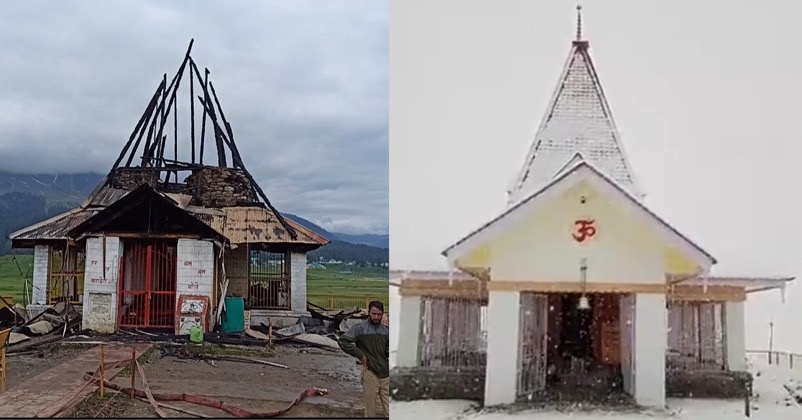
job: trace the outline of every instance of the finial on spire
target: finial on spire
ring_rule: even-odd
[[[577,22],[576,37],[576,41],[581,41],[582,39],[582,17],[581,12],[582,8],[581,4],[577,4],[576,8],[577,12]]]

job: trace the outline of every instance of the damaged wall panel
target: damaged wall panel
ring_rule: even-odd
[[[306,282],[307,276],[307,258],[305,253],[290,252],[290,275],[291,290],[290,294],[291,302],[291,310],[296,312],[307,313],[307,286]]]
[[[248,296],[248,276],[249,262],[247,246],[243,244],[233,249],[226,249],[224,257],[225,261],[226,277],[229,281],[227,294],[231,296],[239,296],[245,298]]]
[[[215,269],[214,264],[214,244],[209,241],[186,239],[181,238],[178,242],[178,271],[176,301],[180,300],[182,295],[205,296],[211,301],[213,297],[214,281],[214,273]]]
[[[111,333],[115,331],[118,305],[118,291],[119,259],[122,254],[122,243],[118,237],[94,237],[86,239],[86,266],[84,290],[84,299],[82,328],[103,332]]]
[[[43,305],[47,304],[47,292],[49,272],[49,245],[35,245],[34,250],[33,279],[32,280],[33,286],[32,299],[32,303],[36,305]]]

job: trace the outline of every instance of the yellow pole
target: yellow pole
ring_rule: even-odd
[[[105,391],[104,382],[105,378],[104,373],[105,367],[104,352],[104,348],[102,344],[100,347],[100,384],[99,389],[100,397],[103,398],[105,397]]]
[[[136,351],[133,347],[132,349],[131,370],[131,399],[132,405],[135,401],[135,388],[136,366]]]
[[[0,351],[0,369],[2,370],[1,375],[2,373],[2,378],[0,378],[1,385],[0,386],[0,393],[4,393],[6,390],[6,349],[4,345]]]

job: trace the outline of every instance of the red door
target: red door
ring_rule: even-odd
[[[177,255],[175,243],[160,241],[141,242],[125,242],[124,255],[120,258],[118,326],[124,328],[173,328],[175,317],[175,301],[177,277]]]

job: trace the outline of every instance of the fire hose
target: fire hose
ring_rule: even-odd
[[[312,387],[304,391],[292,402],[285,408],[268,412],[258,413],[251,412],[239,407],[231,405],[225,402],[191,394],[161,393],[151,393],[153,399],[157,401],[182,401],[193,404],[215,408],[226,412],[238,418],[270,418],[279,416],[285,414],[295,406],[308,397],[326,395],[329,391],[322,388]],[[132,388],[126,387],[104,380],[104,387],[126,394],[132,394]],[[134,389],[133,392],[136,397],[141,398],[147,398],[147,394],[144,390]],[[85,380],[99,382],[98,378],[93,378],[93,372],[87,372],[84,376]]]

